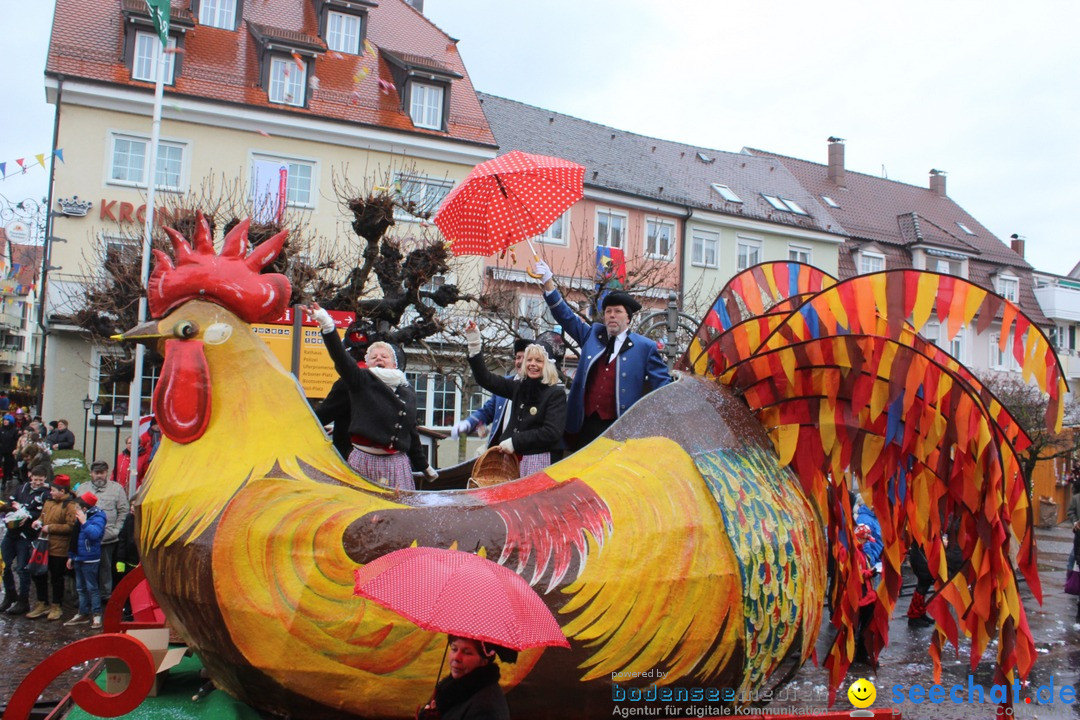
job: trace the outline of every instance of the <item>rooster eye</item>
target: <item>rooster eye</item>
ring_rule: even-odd
[[[189,339],[193,337],[198,333],[198,329],[196,325],[189,321],[183,321],[174,326],[174,334],[177,338],[184,339]]]

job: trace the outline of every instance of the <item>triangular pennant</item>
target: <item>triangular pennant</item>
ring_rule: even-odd
[[[0,162],[0,175],[2,175],[6,180],[6,162]]]
[[[57,157],[63,164],[64,160],[63,153],[63,149],[57,148],[53,153],[55,157]]]
[[[44,153],[40,153],[34,156],[37,161],[40,166],[45,167],[44,159],[45,155]]]

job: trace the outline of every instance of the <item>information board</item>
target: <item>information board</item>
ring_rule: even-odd
[[[251,329],[264,342],[283,366],[297,377],[308,398],[321,399],[327,395],[338,374],[324,346],[318,324],[311,321],[303,321],[299,338],[294,338],[293,323],[293,308],[289,308],[282,316],[273,322],[252,324]],[[340,337],[355,320],[355,314],[350,312],[329,311],[337,326]],[[294,342],[299,342],[299,369],[292,367]]]

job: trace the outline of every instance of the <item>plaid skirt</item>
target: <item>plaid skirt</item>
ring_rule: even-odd
[[[522,456],[520,463],[519,477],[526,477],[544,469],[551,464],[551,459],[549,451],[543,453],[531,454]]]
[[[387,455],[381,455],[364,452],[354,447],[348,458],[348,464],[361,475],[371,481],[398,490],[416,490],[409,459],[404,453],[400,452]]]

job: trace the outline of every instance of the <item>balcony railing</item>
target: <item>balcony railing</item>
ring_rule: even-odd
[[[12,329],[17,329],[21,328],[23,320],[22,315],[3,311],[0,311],[0,327]]]

